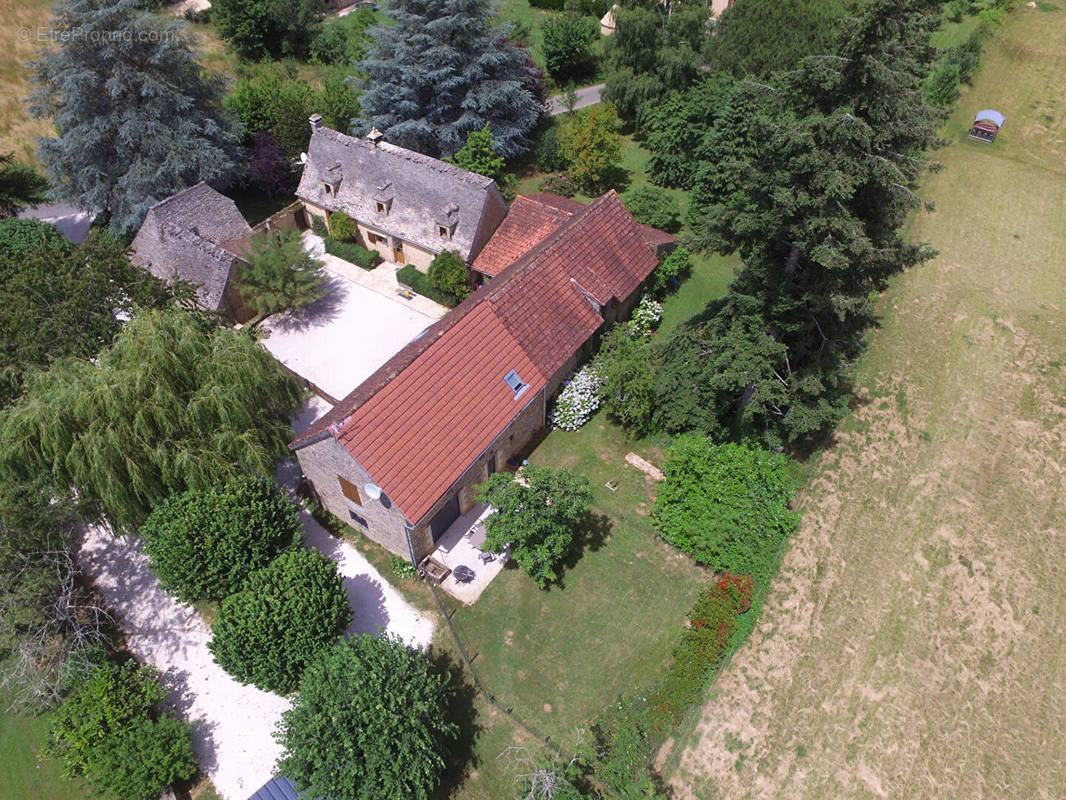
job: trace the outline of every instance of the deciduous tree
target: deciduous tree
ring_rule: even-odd
[[[363,110],[356,132],[367,133],[373,126],[385,133],[387,141],[436,157],[451,156],[465,144],[467,135],[489,123],[500,155],[508,158],[523,154],[529,147],[529,137],[543,109],[531,90],[535,76],[527,64],[527,54],[508,40],[508,30],[493,26],[494,13],[487,0],[409,0],[389,5],[386,13],[396,24],[371,29],[375,42],[368,57],[357,66],[367,77],[360,100]]]
[[[617,166],[621,157],[622,139],[619,120],[613,106],[608,103],[600,103],[570,117],[559,135],[569,165],[568,176],[581,188],[592,191],[600,187],[612,168]]]
[[[463,169],[491,178],[500,183],[504,173],[505,161],[503,157],[497,154],[494,139],[487,121],[485,125],[481,130],[471,131],[467,134],[466,143],[452,157],[445,160]]]
[[[638,128],[642,125],[646,106],[657,102],[669,92],[685,88],[698,78],[702,62],[701,53],[707,38],[706,31],[709,10],[706,4],[694,3],[670,7],[673,13],[666,13],[656,4],[624,6],[616,10],[616,32],[607,40],[606,57],[610,70],[603,93],[604,99],[615,104],[620,118]]]
[[[458,299],[466,297],[470,292],[469,284],[470,280],[468,268],[456,251],[445,250],[433,259],[427,271],[427,278],[437,289]]]
[[[298,547],[303,536],[297,505],[279,493],[273,482],[264,478],[241,477],[222,485],[203,490],[187,491],[167,499],[154,510],[140,530],[150,568],[167,590],[182,601],[220,600],[238,590],[251,572],[267,566],[278,554]]]
[[[595,62],[593,43],[600,37],[596,19],[574,12],[569,12],[559,15],[550,15],[542,25],[543,41],[542,47],[548,72],[558,81],[580,77],[591,70]]]
[[[212,17],[221,36],[229,41],[240,55],[249,59],[292,57],[302,58],[307,56],[311,44],[320,30],[326,4],[320,0],[215,0],[211,7]]]
[[[75,0],[58,6],[49,28],[61,44],[45,49],[30,69],[35,88],[29,109],[36,117],[54,120],[57,136],[39,140],[38,155],[46,167],[56,197],[80,208],[107,212],[114,232],[125,235],[136,231],[150,206],[200,181],[213,179],[233,168],[237,140],[227,116],[220,110],[221,77],[206,77],[186,35],[184,24],[140,11],[137,0]]]
[[[629,190],[622,198],[626,207],[638,222],[665,231],[673,233],[679,231],[681,224],[681,214],[677,200],[665,190],[654,186],[646,185]]]
[[[496,473],[480,488],[479,497],[496,511],[486,519],[486,550],[500,554],[510,543],[512,556],[539,587],[544,588],[559,577],[558,568],[574,547],[576,528],[589,515],[592,499],[588,479],[564,469],[555,470],[542,467],[528,466],[523,469],[520,483],[509,473]]]
[[[222,601],[208,646],[217,664],[243,683],[251,683],[267,691],[289,694],[297,688],[304,669],[323,651],[331,647],[350,622],[352,614],[345,589],[334,562],[317,550],[298,549],[280,555],[270,564],[248,576],[242,588]]]
[[[152,669],[139,667],[134,660],[120,664],[104,661],[77,677],[70,695],[58,709],[52,721],[47,752],[63,760],[65,776],[82,775],[96,791],[133,800],[155,800],[176,780],[189,778],[195,773],[196,765],[188,725],[171,713],[160,713],[155,709],[165,696]]]
[[[799,517],[788,508],[792,493],[783,456],[745,445],[730,443],[716,445],[704,435],[686,434],[676,438],[670,446],[663,467],[666,478],[660,485],[653,510],[653,521],[664,539],[717,572],[752,576],[758,584],[769,579],[782,543],[795,529]]]
[[[123,325],[116,313],[131,314],[136,306],[157,307],[171,303],[171,290],[145,271],[134,268],[128,260],[126,248],[106,233],[93,231],[80,247],[72,246],[52,225],[34,220],[9,219],[0,221],[0,404],[14,399],[22,389],[23,376],[30,367],[46,368],[62,356],[91,357],[110,342]],[[188,287],[179,284],[173,291],[180,297],[187,293]]]
[[[852,0],[746,0],[727,9],[718,20],[708,46],[708,59],[711,66],[739,77],[765,78],[776,72],[794,69],[804,57],[811,55],[832,55],[837,44],[836,28],[847,12],[857,10],[860,5]]]
[[[65,674],[86,664],[89,652],[111,643],[112,621],[97,596],[86,583],[76,561],[78,514],[72,497],[39,479],[22,484],[0,482],[0,689],[13,705],[34,712],[54,706],[61,700],[65,690]]]
[[[444,754],[459,732],[445,712],[454,692],[449,676],[435,670],[423,654],[395,639],[360,635],[325,650],[305,671],[291,710],[284,713],[278,739],[285,751],[279,768],[309,797],[328,797],[332,800],[427,800],[436,787],[445,764]]]
[[[205,489],[247,473],[271,478],[292,434],[287,420],[302,398],[299,385],[245,332],[217,327],[192,312],[170,309],[137,312],[95,361],[64,359],[46,371],[34,370],[27,378],[25,395],[0,413],[0,480],[25,481],[48,474],[58,487],[75,487],[87,513],[93,512],[119,531],[135,530],[164,498],[189,489]]]
[[[309,116],[316,111],[319,101],[317,93],[305,82],[298,79],[281,65],[265,63],[247,67],[225,99],[225,107],[237,116],[246,132],[252,136],[263,130],[269,131],[288,158],[295,159],[306,149],[310,136]]]

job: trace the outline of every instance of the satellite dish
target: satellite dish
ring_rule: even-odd
[[[301,164],[306,164],[308,159],[308,156],[306,152],[301,152],[299,159]]]
[[[381,488],[375,484],[371,483],[367,483],[364,488],[366,494],[370,499],[375,500],[379,499],[382,494]]]

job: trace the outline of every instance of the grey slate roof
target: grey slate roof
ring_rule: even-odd
[[[354,219],[435,253],[446,249],[458,251],[464,261],[470,262],[484,245],[506,213],[507,206],[493,180],[413,151],[383,142],[373,148],[367,140],[346,135],[325,127],[313,128],[302,178],[296,193],[300,199],[332,211],[341,210]],[[450,238],[439,237],[438,224],[449,228]],[[386,203],[387,214],[377,213],[376,202]],[[326,192],[326,183],[336,186],[334,195]]]
[[[158,203],[150,209],[131,246],[133,250],[132,263],[165,280],[178,278],[198,284],[197,294],[201,304],[215,311],[222,306],[233,266],[240,256],[227,248],[251,234],[251,229],[233,201],[201,182]]]
[[[283,776],[278,776],[267,783],[254,793],[249,800],[300,800],[300,797],[291,781]]]

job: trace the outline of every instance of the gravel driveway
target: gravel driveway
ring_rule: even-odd
[[[272,736],[282,713],[289,707],[289,700],[237,682],[215,665],[206,646],[211,632],[192,608],[178,603],[163,590],[149,570],[137,537],[115,537],[99,529],[87,530],[79,554],[84,569],[100,589],[127,638],[129,649],[142,661],[157,667],[177,709],[194,724],[194,745],[202,770],[209,776],[223,800],[245,800],[272,776],[280,751]],[[413,644],[424,645],[430,642],[435,624],[407,603],[355,548],[334,538],[306,513],[302,513],[307,543],[321,550],[338,563],[355,615],[349,633],[376,633],[381,627]]]

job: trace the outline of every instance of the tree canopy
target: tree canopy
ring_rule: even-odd
[[[375,41],[366,59],[358,63],[359,71],[367,76],[361,97],[362,113],[356,125],[356,133],[364,134],[376,126],[390,142],[435,157],[449,157],[465,145],[467,134],[489,125],[499,154],[510,159],[529,150],[529,137],[543,110],[533,91],[536,74],[527,62],[528,54],[510,42],[506,28],[494,27],[494,13],[487,0],[409,0],[389,5],[385,12],[396,24],[377,26],[371,30]]]
[[[324,264],[305,250],[298,231],[275,232],[265,231],[253,235],[249,241],[250,250],[246,256],[247,265],[239,272],[237,283],[241,298],[261,318],[282,311],[297,310],[322,298],[326,293]]]
[[[722,12],[708,46],[708,60],[711,66],[739,77],[764,78],[774,73],[795,68],[804,56],[833,54],[837,41],[834,30],[850,7],[854,10],[860,4],[855,0],[745,0]]]
[[[219,600],[237,591],[250,573],[266,566],[280,553],[298,547],[302,539],[302,528],[296,504],[279,493],[273,482],[264,478],[240,477],[225,484],[202,490],[191,490],[169,498],[155,508],[140,530],[150,568],[169,592],[184,601]]]
[[[278,739],[285,751],[279,769],[310,797],[328,797],[332,800],[427,800],[436,787],[445,764],[444,753],[458,735],[457,726],[448,719],[447,708],[455,691],[448,675],[435,670],[423,654],[395,639],[360,635],[325,650],[305,671],[291,709],[283,715]]]
[[[886,286],[887,278],[931,256],[929,247],[907,242],[900,233],[907,215],[922,204],[913,189],[927,163],[922,154],[937,143],[938,110],[924,104],[920,89],[934,54],[927,41],[938,18],[934,0],[872,0],[859,18],[849,21],[834,58],[807,57],[792,71],[778,75],[776,91],[750,82],[737,83],[706,142],[707,159],[699,165],[689,216],[699,246],[725,253],[738,252],[745,263],[727,299],[675,335],[660,383],[680,393],[658,409],[672,418],[667,428],[685,427],[675,409],[695,397],[727,427],[739,425],[774,440],[805,441],[832,427],[847,407],[847,367],[861,351],[865,332],[872,320],[871,297]]]
[[[45,199],[48,187],[48,181],[31,166],[14,162],[12,154],[0,154],[0,219],[14,215],[25,206],[41,202]]]
[[[479,496],[496,510],[485,520],[486,538],[484,549],[500,554],[510,544],[512,557],[541,589],[559,578],[559,565],[571,552],[575,544],[577,526],[589,515],[592,499],[588,479],[564,469],[555,470],[543,467],[528,466],[523,469],[521,484],[510,473],[496,473],[480,488]]]
[[[497,154],[494,140],[487,121],[485,125],[481,130],[470,131],[467,135],[465,144],[452,157],[445,160],[466,170],[474,172],[493,179],[499,183],[504,178],[505,159]]]
[[[459,300],[467,296],[470,292],[470,274],[466,264],[462,260],[458,253],[454,251],[446,250],[435,256],[427,271],[427,278],[438,290]]]
[[[131,800],[155,800],[176,780],[190,778],[197,770],[188,725],[176,715],[156,712],[156,707],[166,695],[157,682],[154,670],[139,667],[134,660],[119,664],[104,661],[76,677],[71,693],[53,717],[46,752],[63,760],[64,776],[82,775],[97,792]]]
[[[239,119],[246,133],[253,136],[260,131],[269,131],[289,159],[296,159],[302,151],[306,151],[311,132],[307,118],[318,110],[319,96],[313,88],[280,65],[268,62],[244,67],[233,88],[225,98],[225,107]]]
[[[311,43],[321,29],[325,3],[320,0],[215,0],[211,7],[212,16],[222,37],[230,42],[239,55],[249,59],[292,57],[307,57]]]
[[[39,479],[21,484],[0,481],[0,690],[12,704],[35,712],[57,705],[67,688],[64,676],[72,669],[85,664],[91,650],[109,644],[113,626],[100,601],[83,578],[75,558],[78,545],[77,510],[72,497]]]
[[[703,434],[687,434],[676,438],[669,448],[663,468],[666,479],[660,483],[653,511],[653,521],[664,539],[717,572],[752,576],[758,583],[768,579],[782,543],[795,529],[799,517],[788,508],[792,493],[783,456],[755,447],[733,443],[716,445]]]
[[[93,231],[82,245],[75,248],[50,225],[36,220],[0,219],[0,404],[10,401],[21,392],[25,372],[32,367],[46,368],[64,356],[91,357],[112,341],[122,324],[115,312],[131,314],[136,306],[157,307],[170,303],[172,290],[145,271],[131,266],[125,247],[104,232]],[[182,296],[187,287],[178,286],[173,291]]]
[[[118,530],[135,530],[158,504],[171,495],[189,489],[205,489],[247,473],[271,478],[292,434],[287,419],[301,400],[300,386],[247,333],[217,327],[193,313],[173,308],[137,312],[95,362],[69,358],[27,375],[25,394],[15,403],[0,412],[0,438],[6,443],[0,454],[0,479],[17,482],[48,474],[61,487],[76,487],[80,501]]]
[[[319,551],[300,548],[280,555],[271,563],[248,576],[242,588],[222,601],[208,646],[217,664],[243,683],[251,683],[267,691],[288,694],[296,689],[305,668],[322,651],[331,647],[350,622],[352,614],[347,593],[333,561]]]
[[[46,167],[56,197],[80,208],[108,212],[112,229],[122,236],[136,231],[150,206],[198,182],[215,178],[234,166],[237,139],[220,107],[222,78],[205,76],[180,22],[142,12],[137,0],[75,0],[59,5],[49,27],[60,45],[44,49],[30,70],[36,87],[29,108],[36,117],[54,120],[57,136],[39,140],[38,155]]]
[[[619,120],[612,104],[600,103],[570,116],[558,135],[568,167],[568,174],[578,187],[591,192],[601,187],[621,159],[622,141]]]
[[[595,63],[593,45],[600,37],[597,19],[575,12],[568,12],[563,14],[549,16],[543,23],[543,49],[546,66],[549,73],[557,80],[578,78],[591,71]]]
[[[605,58],[611,70],[603,94],[604,100],[614,103],[621,119],[639,128],[643,123],[643,116],[648,105],[658,101],[669,92],[682,89],[694,82],[701,73],[702,53],[706,40],[706,26],[709,15],[708,5],[699,3],[674,6],[672,13],[663,14],[658,4],[640,4],[620,7],[615,13],[616,31],[606,42]]]

